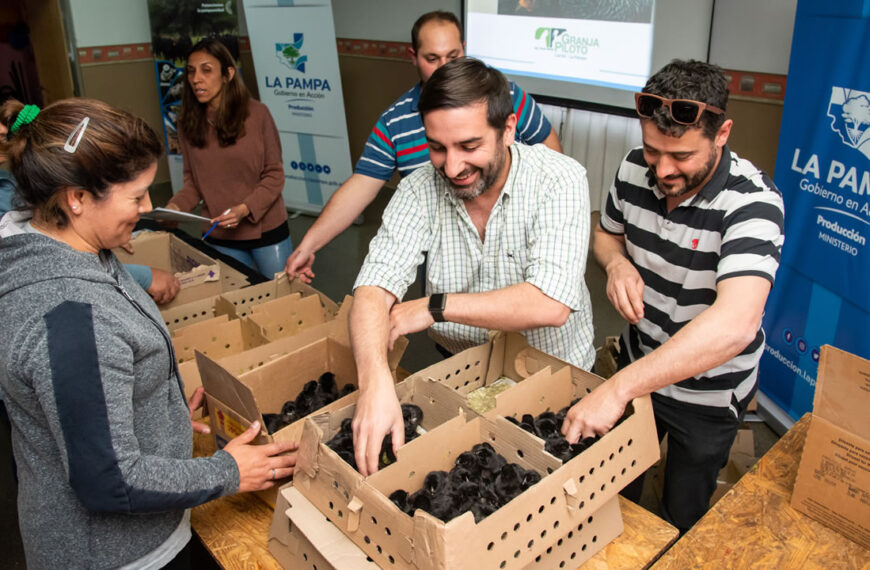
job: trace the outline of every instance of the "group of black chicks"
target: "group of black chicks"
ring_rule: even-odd
[[[467,511],[471,511],[477,523],[541,480],[541,475],[533,470],[527,470],[518,464],[510,463],[488,443],[478,443],[470,450],[459,455],[450,471],[432,471],[426,475],[421,489],[409,495],[406,491],[400,489],[393,492],[389,498],[399,509],[411,516],[419,508],[443,521],[447,522]]]
[[[584,438],[573,444],[569,444],[565,436],[560,432],[568,411],[579,399],[573,401],[570,405],[557,412],[547,411],[535,417],[530,414],[523,414],[519,420],[514,417],[506,417],[506,419],[519,426],[526,431],[540,437],[545,443],[545,450],[555,457],[566,463],[581,453],[598,440],[599,436]],[[616,425],[622,422],[627,416],[623,415]]]
[[[350,383],[345,384],[339,391],[334,375],[330,372],[326,372],[317,379],[307,382],[295,400],[290,400],[284,403],[280,414],[263,414],[265,426],[270,435],[330,403],[356,390],[356,386]]]
[[[351,424],[351,418],[347,418],[342,421],[339,432],[325,444],[334,451],[347,463],[358,471],[357,465],[355,460],[353,444],[353,434]],[[401,404],[404,426],[405,444],[419,436],[418,428],[423,417],[423,413],[420,407],[412,404]],[[378,470],[396,461],[392,448],[392,439],[390,433],[383,440],[379,460]]]
[[[515,463],[510,463],[488,443],[484,442],[459,455],[450,471],[431,471],[424,479],[422,488],[411,494],[401,488],[390,494],[389,499],[403,512],[411,516],[420,508],[446,523],[467,511],[471,511],[477,523],[541,480],[541,475],[533,470],[528,470]],[[597,441],[598,437],[585,438],[574,444],[569,444],[560,431],[570,405],[557,412],[546,411],[536,417],[529,414],[522,415],[520,420],[510,417],[505,418],[544,440],[545,450],[565,463]],[[354,456],[351,417],[342,421],[339,432],[325,444],[358,471]],[[423,416],[422,411],[417,405],[401,404],[406,443],[418,436],[418,428]],[[396,461],[392,446],[391,436],[387,435],[383,442],[379,459],[379,470]]]
[[[546,451],[555,457],[566,463],[579,454],[597,440],[597,437],[584,438],[574,444],[569,444],[567,440],[561,431],[569,407],[564,408],[557,412],[547,411],[535,417],[530,414],[522,414],[520,421],[513,417],[506,417],[506,419],[544,440]]]

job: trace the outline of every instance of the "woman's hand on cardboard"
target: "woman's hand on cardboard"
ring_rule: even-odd
[[[236,462],[240,477],[238,492],[244,492],[264,490],[274,486],[277,481],[292,476],[295,468],[296,458],[295,452],[298,448],[298,442],[278,442],[256,445],[251,443],[256,439],[260,432],[260,421],[255,421],[243,433],[232,440],[224,447],[224,451],[228,452]]]
[[[200,386],[195,389],[195,390],[188,401],[188,404],[192,428],[194,432],[205,434],[209,434],[210,430],[209,426],[201,422],[198,422],[193,419],[194,412],[203,406],[204,394],[204,388]]]

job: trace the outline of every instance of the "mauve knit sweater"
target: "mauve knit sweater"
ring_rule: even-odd
[[[284,187],[284,173],[280,140],[277,128],[266,106],[252,98],[249,103],[249,114],[245,122],[245,135],[228,147],[220,147],[217,141],[214,128],[210,126],[203,149],[194,147],[178,132],[184,163],[184,186],[171,200],[183,211],[191,211],[201,199],[204,203],[202,215],[211,218],[219,216],[227,209],[244,201],[251,213],[236,228],[228,229],[217,227],[209,236],[223,240],[251,240],[260,238],[263,233],[274,229],[287,220],[286,208],[281,194]]]

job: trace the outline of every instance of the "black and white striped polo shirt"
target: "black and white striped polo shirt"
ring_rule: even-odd
[[[773,284],[783,242],[784,209],[781,195],[770,178],[747,160],[741,159],[726,146],[712,178],[699,193],[668,212],[665,197],[655,186],[640,148],[631,151],[620,166],[601,218],[601,228],[612,234],[624,235],[628,254],[644,281],[644,318],[636,325],[630,325],[622,335],[633,361],[654,350],[715,301],[718,281],[731,277],[751,275],[764,277]],[[658,390],[658,394],[689,404],[729,409],[735,414],[746,405],[754,392],[757,378],[757,365],[763,351],[764,334],[760,327],[755,339],[735,358],[705,373]]]

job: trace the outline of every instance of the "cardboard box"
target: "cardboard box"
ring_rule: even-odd
[[[162,306],[163,309],[179,306],[200,299],[216,295],[233,287],[237,288],[248,284],[246,278],[232,269],[228,280],[222,279],[221,270],[228,267],[168,232],[142,232],[130,241],[135,253],[129,254],[119,248],[113,251],[122,263],[130,263],[144,265],[171,273],[177,277],[181,285],[181,289],[174,300]]]
[[[249,316],[252,312],[252,307],[273,300],[299,292],[304,297],[315,295],[319,298],[322,306],[329,318],[338,313],[338,305],[324,294],[297,279],[290,281],[285,273],[276,278],[266,282],[249,286],[239,290],[226,292],[223,297],[235,306],[235,313],[237,317]]]
[[[348,539],[289,483],[279,490],[275,508],[275,513],[267,542],[269,551],[284,569],[316,568],[320,570],[347,570],[368,569],[375,570],[380,568]]]
[[[202,383],[205,388],[212,430],[218,448],[222,448],[228,441],[242,433],[253,421],[258,420],[264,425],[262,413],[279,413],[284,403],[297,397],[305,384],[326,372],[333,372],[339,389],[348,383],[358,386],[357,370],[347,338],[346,320],[343,326],[337,324],[318,330],[316,326],[297,337],[288,337],[276,341],[294,349],[237,376],[202,353],[197,352],[196,360]],[[277,441],[300,441],[304,418],[271,434],[267,434],[264,426],[256,444]],[[408,342],[403,336],[388,355],[388,362],[394,378],[397,366]],[[339,409],[356,401],[357,391],[322,408],[316,413]],[[274,507],[277,490],[273,488],[259,494],[267,503]],[[312,340],[311,333],[332,333]]]
[[[217,363],[236,376],[240,376],[285,355],[322,338],[330,337],[342,343],[349,345],[348,316],[354,298],[347,296],[341,306],[337,315],[332,320],[301,330],[296,335],[282,337],[253,348],[217,359]],[[187,362],[180,364],[179,368],[186,385],[189,383],[195,386],[202,385],[201,376],[194,360],[192,366]],[[400,342],[402,350],[407,346],[407,341]]]
[[[273,340],[294,335],[307,328],[326,322],[336,316],[327,311],[316,295],[302,297],[300,293],[295,293],[253,306],[249,319],[258,326],[262,335],[269,340]]]
[[[378,567],[371,559],[325,517],[290,483],[280,489],[268,541],[269,551],[284,569],[314,568],[321,570],[352,570]],[[618,498],[612,498],[600,509],[555,543],[525,568],[576,568],[594,555],[622,532],[622,524]]]
[[[815,390],[813,410],[791,500],[792,507],[832,528],[865,548],[870,548],[870,411],[870,361],[827,345],[822,347]]]
[[[253,314],[253,307],[281,298],[297,294],[303,299],[314,295],[319,301],[326,320],[333,318],[338,313],[338,305],[323,293],[297,280],[290,282],[285,275],[274,280],[232,291],[195,300],[182,304],[174,303],[161,307],[161,314],[167,327],[170,331],[219,316],[227,315],[232,319],[239,318]]]
[[[177,329],[171,332],[171,337],[177,362],[181,363],[195,359],[193,352],[197,350],[213,359],[217,359],[263,345],[269,342],[258,325],[247,318],[229,320],[228,314]]]
[[[564,464],[544,450],[544,442],[501,417],[510,409],[521,406],[523,413],[540,413],[535,408],[559,410],[575,397],[589,392],[603,380],[529,347],[521,336],[498,334],[486,345],[470,349],[411,377],[442,381],[460,396],[502,375],[523,380],[497,397],[497,408],[487,418],[459,415],[398,449],[397,462],[365,479],[324,445],[337,430],[342,418],[352,416],[353,409],[337,412],[325,423],[320,414],[306,421],[297,461],[295,487],[356,544],[382,567],[452,568],[469,567],[496,568],[521,568],[543,555],[553,543],[603,507],[622,488],[658,459],[658,445],[649,397],[633,400],[628,418],[577,457]],[[542,473],[542,481],[476,525],[470,512],[445,523],[421,511],[410,517],[398,510],[386,497],[399,487],[411,492],[419,488],[427,472],[451,467],[457,455],[486,440],[509,460]],[[445,397],[446,405],[455,409],[458,401]]]
[[[463,413],[399,448],[396,462],[365,479],[358,475],[355,487],[343,488],[356,472],[323,444],[319,446],[315,464],[309,461],[314,422],[307,420],[298,459],[294,486],[381,567],[413,568],[523,568],[545,554],[548,548],[584,523],[595,510],[572,507],[565,499],[565,481],[551,475],[476,524],[470,511],[446,523],[418,509],[413,518],[398,510],[386,497],[400,487],[410,492],[419,489],[426,474],[434,470],[450,470],[459,454],[472,448],[475,444],[486,441],[510,461],[543,474],[560,469],[560,462],[533,444],[528,434],[505,421],[497,425],[480,416],[469,419]],[[621,520],[618,528],[610,529],[615,537],[622,531]],[[316,479],[321,481],[317,486],[310,483]],[[313,466],[317,477],[311,478]]]
[[[515,333],[492,333],[489,342],[466,350],[411,375],[425,377],[442,383],[464,396],[477,389],[491,384],[500,378],[505,377],[518,382],[549,366],[555,371],[569,365],[530,346],[522,335]]]

